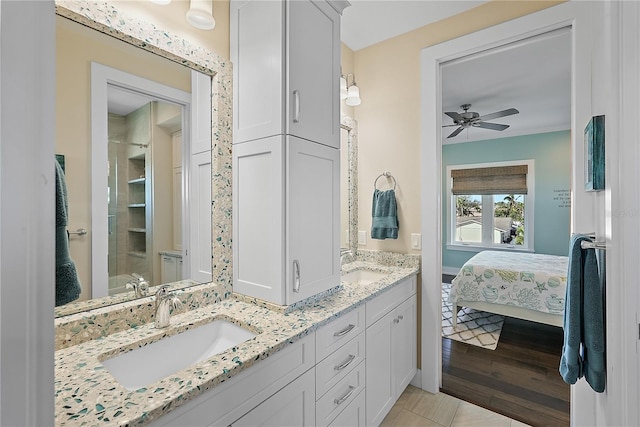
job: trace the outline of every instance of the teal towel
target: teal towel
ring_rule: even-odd
[[[564,381],[569,384],[575,384],[583,375],[594,391],[603,392],[605,387],[604,328],[603,299],[603,282],[598,270],[598,261],[596,256],[595,249],[581,249],[581,241],[591,241],[588,237],[581,235],[572,235],[570,244],[566,294],[563,325],[564,333],[564,341],[559,370]]]
[[[56,298],[55,305],[59,306],[75,300],[79,297],[81,290],[75,265],[70,257],[68,244],[67,223],[67,213],[68,209],[67,198],[67,190],[63,170],[56,159],[56,227],[55,231],[56,241]]]
[[[397,207],[394,189],[383,191],[376,189],[374,191],[372,205],[372,218],[371,239],[397,239],[398,235],[399,224],[397,216]]]

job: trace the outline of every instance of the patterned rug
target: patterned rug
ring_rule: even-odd
[[[503,316],[476,310],[464,307],[459,310],[456,330],[453,329],[452,314],[452,306],[448,301],[448,296],[451,284],[443,283],[442,288],[442,336],[454,340],[488,349],[495,350],[497,346],[504,321]]]

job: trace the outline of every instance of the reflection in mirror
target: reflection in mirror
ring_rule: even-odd
[[[107,230],[108,248],[108,296],[126,292],[136,292],[141,296],[147,293],[145,287],[182,280],[182,189],[183,185],[182,162],[182,107],[145,94],[108,85],[108,186],[107,190],[108,212]],[[99,282],[93,279],[93,297],[100,296]]]
[[[357,248],[358,214],[358,151],[357,122],[352,118],[345,115],[341,115],[341,130],[340,134],[341,142],[341,249],[348,249],[355,256]]]
[[[145,281],[149,287],[169,280],[173,289],[196,284],[190,277],[188,268],[179,269],[179,256],[185,254],[189,239],[187,231],[193,215],[181,200],[197,190],[206,210],[198,212],[198,230],[210,230],[192,239],[205,246],[209,254],[194,262],[197,272],[208,270],[207,279],[198,276],[198,282],[213,280],[216,294],[229,294],[231,287],[231,268],[230,239],[224,231],[231,229],[230,158],[231,135],[227,131],[231,117],[230,76],[224,61],[214,54],[119,11],[111,4],[57,1],[57,58],[56,153],[64,155],[69,204],[69,231],[86,227],[87,235],[70,235],[70,252],[81,276],[82,292],[78,300],[56,308],[56,317],[125,301],[135,297],[137,293],[126,284]],[[125,84],[104,90],[104,161],[101,168],[91,168],[95,153],[91,152],[91,140],[96,136],[92,102],[96,97],[92,84],[92,63],[104,64],[173,88],[187,95],[179,101],[153,92],[140,92]],[[127,111],[107,111],[107,92],[110,99],[117,94],[137,95],[141,103]],[[104,229],[104,254],[99,265],[92,265],[92,239],[96,239],[99,229]],[[99,198],[105,206],[100,221],[90,215],[93,209],[91,185],[101,180]],[[103,281],[104,297],[92,298],[92,274],[98,269],[104,270]],[[201,149],[197,154],[189,150],[190,134]],[[192,74],[192,69],[206,74],[203,79]],[[192,83],[200,90],[194,96],[190,95]],[[211,134],[216,136],[213,156],[211,150]],[[199,109],[188,110],[191,100]],[[192,175],[192,188],[184,179]],[[144,133],[155,137],[138,140]],[[189,120],[191,112],[197,126],[193,126]],[[147,253],[152,262],[141,262]],[[161,266],[163,258],[174,263]],[[212,237],[211,217],[216,221]],[[208,166],[208,172],[202,172],[201,164]],[[198,165],[188,170],[190,161]],[[216,200],[212,207],[212,192]]]

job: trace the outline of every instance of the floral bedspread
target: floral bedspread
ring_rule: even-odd
[[[464,264],[457,276],[452,281],[452,285],[449,297],[449,302],[454,303],[459,300],[478,301],[500,304],[510,305],[553,314],[562,314],[564,310],[564,301],[567,277],[568,257],[540,254],[519,253],[498,251],[484,251],[477,254]]]

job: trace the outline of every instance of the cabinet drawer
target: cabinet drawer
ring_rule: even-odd
[[[403,282],[384,292],[375,298],[366,303],[366,326],[368,327],[384,316],[387,313],[416,292],[416,275],[412,275],[404,280]]]
[[[318,398],[322,396],[332,387],[343,378],[361,362],[365,359],[365,343],[364,332],[360,334],[320,362],[316,367],[316,395]]]
[[[328,427],[364,427],[366,424],[365,401],[365,392],[363,389],[355,398],[331,423]]]
[[[349,405],[365,388],[365,363],[361,362],[346,376],[333,387],[323,396],[316,401],[316,427],[324,427],[329,425],[342,411],[346,409]]]
[[[357,308],[349,312],[328,324],[319,328],[316,332],[316,361],[319,362],[365,329],[365,318],[364,320],[365,308],[363,304]]]

